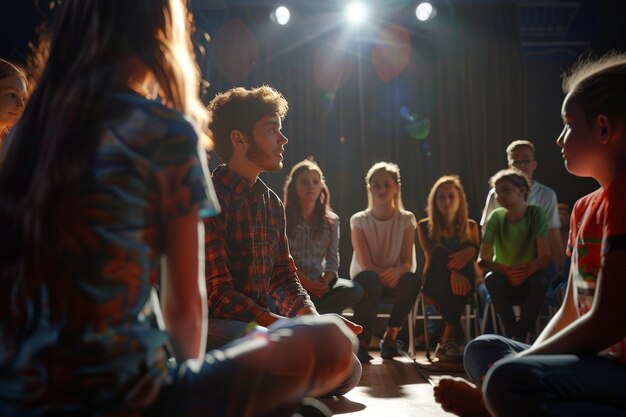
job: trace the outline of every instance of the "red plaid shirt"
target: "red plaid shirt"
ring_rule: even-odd
[[[295,274],[296,268],[289,251],[285,230],[285,217],[283,204],[275,193],[266,186],[259,178],[251,188],[240,176],[221,164],[213,171],[213,181],[222,212],[217,216],[205,219],[206,278],[210,316],[214,317],[252,322],[264,311],[268,311],[267,303],[269,298],[273,301],[279,314],[293,318],[304,306],[313,307],[309,297]]]

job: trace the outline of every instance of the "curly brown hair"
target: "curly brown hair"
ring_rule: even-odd
[[[278,115],[283,121],[288,111],[288,103],[281,93],[269,86],[265,85],[259,87],[248,89],[239,86],[219,94],[209,103],[208,108],[211,118],[209,126],[213,136],[215,151],[223,162],[228,162],[232,156],[233,150],[230,135],[232,131],[238,130],[248,137],[251,137],[255,124],[264,117]]]

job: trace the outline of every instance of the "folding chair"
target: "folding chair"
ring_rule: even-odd
[[[435,304],[434,300],[420,292],[412,310],[413,316],[410,320],[410,323],[414,323],[419,319],[423,319],[423,328],[425,343],[426,358],[431,361],[430,344],[430,339],[428,329],[428,319],[435,319],[442,320],[441,314],[429,314],[427,308],[427,304]],[[473,334],[476,335],[482,334],[484,327],[479,323],[480,319],[478,305],[477,295],[473,292],[468,298],[465,307],[465,311],[461,318],[460,323],[465,335],[469,341],[472,337],[471,324],[473,319]],[[409,325],[409,353],[412,358],[416,357],[415,346],[413,335],[413,325]]]

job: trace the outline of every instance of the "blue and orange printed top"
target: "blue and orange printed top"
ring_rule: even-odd
[[[0,409],[12,404],[29,406],[29,415],[64,412],[87,412],[88,408],[113,411],[124,407],[125,397],[138,380],[164,366],[163,360],[154,364],[169,336],[145,319],[145,309],[151,290],[158,282],[165,242],[164,230],[168,222],[197,209],[202,218],[220,211],[206,169],[206,156],[199,142],[196,130],[182,115],[156,102],[129,93],[117,93],[104,101],[111,114],[99,114],[100,125],[94,126],[101,138],[86,175],[81,179],[80,192],[62,202],[64,216],[59,221],[63,228],[57,271],[50,275],[56,282],[44,277],[37,294],[27,293],[27,299],[14,303],[19,316],[33,327],[22,340],[0,333]],[[65,306],[53,311],[49,306]]]

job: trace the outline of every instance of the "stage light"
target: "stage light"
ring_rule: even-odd
[[[416,8],[415,14],[417,19],[422,22],[427,21],[433,19],[436,15],[436,10],[432,4],[428,2],[421,2]]]
[[[283,26],[288,24],[290,20],[290,12],[288,8],[284,6],[278,6],[270,15],[270,19],[276,23],[280,24],[279,25]]]
[[[352,24],[360,24],[366,20],[368,13],[367,7],[363,3],[359,1],[352,1],[346,8],[346,17],[348,21]]]

